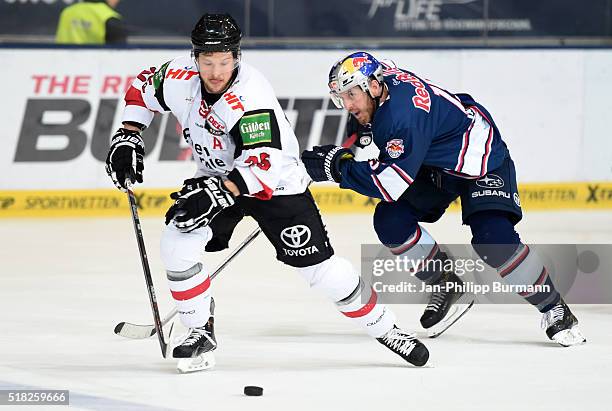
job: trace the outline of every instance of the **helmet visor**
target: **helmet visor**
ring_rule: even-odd
[[[333,89],[330,83],[330,97],[335,106],[340,109],[344,109],[353,104],[351,103],[357,102],[360,96],[360,95],[364,93],[360,86],[356,86],[350,87],[347,91],[340,92],[336,89]]]
[[[328,84],[330,91],[329,90],[330,97],[332,101],[337,108],[342,109],[344,108],[344,104],[342,99],[339,95],[339,92],[338,81],[335,79]]]

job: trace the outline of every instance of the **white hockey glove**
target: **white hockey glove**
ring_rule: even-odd
[[[220,177],[203,177],[185,180],[183,188],[180,191],[171,193],[170,197],[176,201],[169,209],[165,216],[165,224],[173,223],[181,232],[190,232],[198,228],[208,226],[213,218],[225,208],[232,206],[235,202],[234,196],[226,189]]]
[[[117,188],[122,191],[126,192],[125,181],[127,177],[133,182],[143,183],[144,157],[144,143],[139,131],[132,131],[121,127],[112,138],[108,155],[106,159],[106,171]]]

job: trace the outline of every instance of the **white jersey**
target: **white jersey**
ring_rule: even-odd
[[[144,70],[135,80],[125,96],[126,106],[121,121],[135,122],[148,126],[151,122],[155,112],[172,112],[183,129],[183,135],[190,145],[198,168],[195,176],[224,176],[239,187],[241,194],[267,200],[274,195],[286,195],[304,193],[310,180],[299,158],[299,148],[297,139],[269,83],[259,71],[245,63],[240,64],[237,76],[229,88],[216,103],[210,106],[202,99],[201,82],[194,60],[184,55],[164,64],[158,69]]]

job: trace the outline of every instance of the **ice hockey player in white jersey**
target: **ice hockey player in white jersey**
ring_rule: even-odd
[[[179,359],[179,371],[205,369],[217,345],[214,333],[214,304],[211,297],[210,270],[200,261],[202,249],[211,252],[226,249],[234,228],[245,215],[253,217],[275,248],[278,260],[297,269],[311,287],[323,291],[337,306],[339,311],[388,348],[413,365],[422,366],[428,361],[428,349],[410,332],[406,332],[396,326],[394,313],[388,307],[377,303],[377,295],[369,285],[364,284],[350,263],[334,254],[318,209],[308,188],[310,179],[300,160],[297,139],[276,98],[271,86],[261,73],[241,60],[241,31],[233,18],[226,14],[204,14],[191,33],[192,56],[180,57],[140,73],[127,93],[121,128],[113,136],[107,160],[107,171],[117,188],[124,190],[126,179],[143,182],[144,146],[140,133],[151,123],[155,112],[171,112],[179,121],[185,138],[191,146],[197,169],[195,176],[184,181],[181,190],[170,194],[175,201],[167,213],[161,243],[161,256],[167,273],[168,283],[182,322],[189,330],[184,341],[173,350],[173,356]]]

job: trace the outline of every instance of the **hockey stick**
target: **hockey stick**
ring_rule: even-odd
[[[125,181],[132,219],[142,265],[146,284],[154,320],[154,327],[157,332],[163,358],[166,358],[167,344],[164,336],[155,293],[151,274],[145,247],[144,239],[138,214],[137,205],[134,194],[132,190],[132,185],[129,177]]]
[[[117,324],[114,330],[115,334],[123,337],[135,339],[145,339],[154,335],[157,331],[155,325],[142,325],[125,322],[122,322]],[[232,252],[215,270],[211,275],[211,280],[215,278],[237,255],[261,233],[261,228],[257,227],[250,235],[246,237],[244,241],[239,245]],[[176,306],[169,314],[165,316],[161,322],[162,327],[170,321],[177,313]]]

